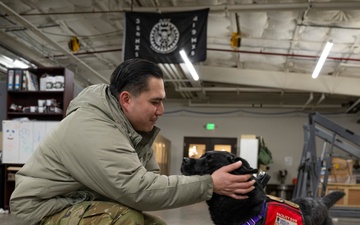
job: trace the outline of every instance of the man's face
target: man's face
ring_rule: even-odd
[[[137,96],[131,95],[129,92],[127,97],[123,98],[122,105],[123,111],[135,130],[144,132],[148,132],[152,130],[157,121],[158,117],[164,114],[164,110],[163,101],[165,98],[165,92],[163,80],[151,76],[148,80],[148,84],[149,90],[144,92]],[[119,95],[121,99],[123,94],[123,93]]]

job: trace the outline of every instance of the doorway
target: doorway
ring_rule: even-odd
[[[184,143],[183,156],[185,157],[194,158],[198,158],[207,151],[217,150],[218,151],[227,151],[236,154],[237,150],[237,138],[223,138],[195,137],[184,137]]]

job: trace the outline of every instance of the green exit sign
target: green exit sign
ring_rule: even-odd
[[[215,130],[216,125],[213,123],[207,123],[205,127],[206,127],[206,130]]]

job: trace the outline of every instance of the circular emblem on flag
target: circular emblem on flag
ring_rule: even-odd
[[[163,54],[169,53],[175,50],[180,36],[179,32],[177,28],[173,23],[165,21],[161,21],[156,24],[155,24],[150,33],[150,41],[151,47],[155,52]]]

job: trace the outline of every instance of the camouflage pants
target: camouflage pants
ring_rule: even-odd
[[[86,201],[74,205],[67,208],[55,214],[45,218],[38,225],[167,225],[164,221],[157,217],[146,213],[141,212],[120,204],[111,202],[91,201]]]

